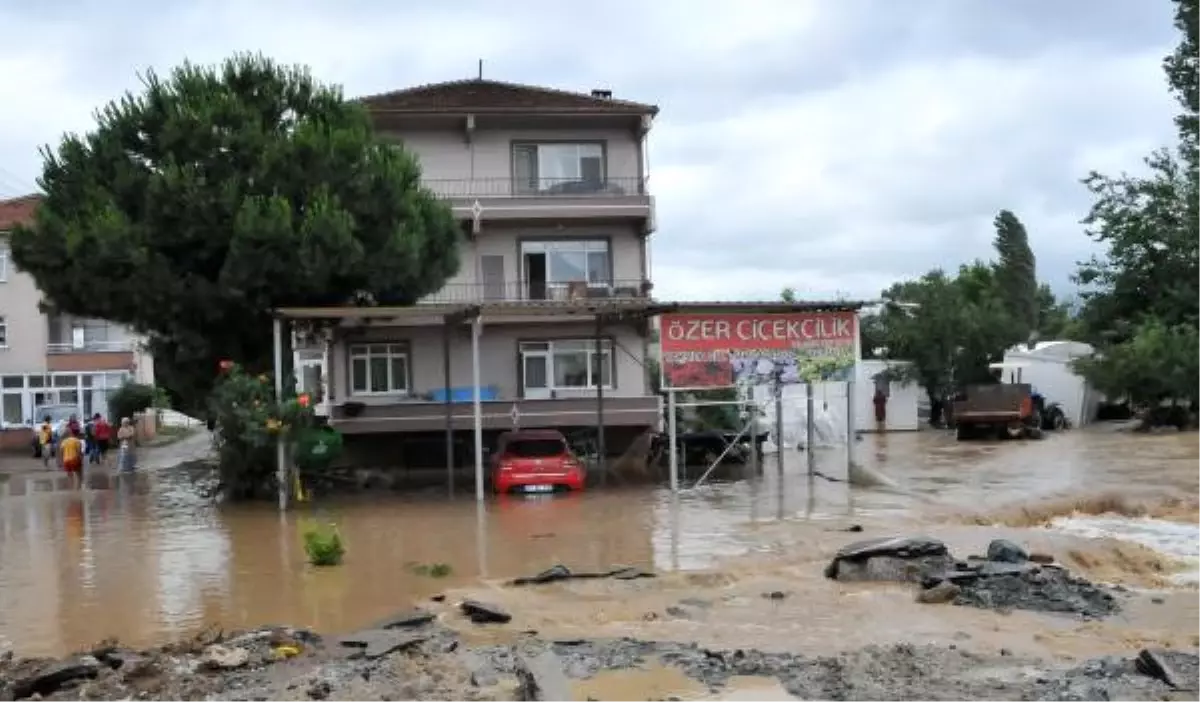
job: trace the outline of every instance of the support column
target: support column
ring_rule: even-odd
[[[451,393],[451,331],[449,318],[443,318],[443,366],[445,398],[445,449],[448,493],[452,497],[454,493],[455,471],[453,408]]]
[[[810,476],[814,475],[816,470],[816,455],[814,450],[815,428],[815,391],[812,381],[806,382],[806,433],[807,469]]]
[[[274,380],[276,401],[281,402],[283,398],[283,338],[282,319],[276,318],[273,324],[274,366]],[[288,489],[286,455],[283,432],[279,432],[276,438],[276,452],[278,492],[278,505],[281,512],[287,510],[288,496]]]
[[[857,363],[851,370],[852,374],[846,382],[847,404],[847,467],[849,471],[856,464],[854,460],[857,436],[856,425],[856,384],[854,375],[857,371]]]
[[[779,375],[777,371],[774,379],[776,439],[777,447],[777,472],[782,476],[785,464],[784,437],[783,386]]]
[[[676,394],[674,390],[667,388],[668,423],[668,442],[670,488],[673,494],[678,492],[678,459],[677,436],[676,403]]]
[[[597,442],[597,464],[601,474],[601,484],[606,486],[608,479],[607,450],[605,432],[604,397],[604,384],[605,366],[607,366],[610,382],[612,376],[613,354],[616,350],[611,348],[606,362],[603,353],[603,315],[597,314],[595,318],[595,325],[594,342],[596,349],[596,358],[600,360],[599,376],[596,380],[597,424],[598,437]]]
[[[484,499],[484,473],[482,419],[480,357],[479,343],[482,327],[482,317],[478,312],[472,321],[472,344],[471,348],[472,356],[473,404],[475,485],[476,500],[482,502]]]

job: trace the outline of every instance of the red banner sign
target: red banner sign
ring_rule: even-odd
[[[851,311],[829,312],[722,314],[666,314],[661,317],[659,331],[664,381],[667,386],[677,388],[708,388],[728,386],[741,382],[761,382],[766,379],[779,380],[785,383],[838,379],[853,369],[858,331],[856,314]]]

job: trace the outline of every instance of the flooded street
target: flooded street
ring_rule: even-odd
[[[324,502],[280,516],[271,505],[216,507],[197,495],[184,474],[153,470],[113,489],[78,492],[42,492],[0,499],[0,635],[23,654],[60,654],[113,635],[132,645],[152,645],[214,625],[229,629],[281,622],[325,632],[349,631],[437,593],[479,593],[525,614],[522,625],[550,633],[658,637],[799,650],[914,638],[952,639],[961,631],[1009,647],[1080,656],[1110,640],[1178,640],[1195,645],[1196,592],[1172,580],[1176,570],[1196,567],[1179,559],[1195,552],[1197,486],[1196,435],[1148,436],[1090,430],[1069,432],[1037,443],[961,444],[943,432],[868,437],[856,448],[859,462],[895,481],[896,488],[859,488],[806,476],[806,456],[789,452],[782,475],[770,455],[759,478],[709,484],[676,496],[661,488],[594,489],[581,495],[532,499],[492,498],[480,509],[472,499],[365,497]],[[912,592],[895,586],[847,586],[823,580],[820,569],[838,547],[860,536],[838,530],[860,524],[868,535],[928,532],[964,553],[978,553],[992,537],[1008,535],[1094,577],[1141,587],[1179,586],[1164,595],[1166,604],[1134,604],[1112,623],[1048,622],[1048,617],[1022,612],[999,618],[992,612],[959,607],[943,609],[937,619],[911,604]],[[599,570],[621,563],[664,573],[616,596],[609,581],[581,581],[537,589],[500,589],[499,581],[536,572],[559,562],[577,570]],[[320,570],[307,567],[299,536],[309,519],[338,523],[348,549],[343,567]],[[1187,525],[1173,555],[1155,550],[1145,524],[1159,520]],[[721,603],[685,619],[649,616],[688,596]],[[1077,510],[1093,514],[1114,510],[1130,517],[1076,527],[1046,527]],[[819,451],[820,471],[845,477],[844,452]],[[775,589],[788,594],[784,605],[761,597]],[[1095,539],[1129,527],[1125,541]],[[445,578],[429,574],[437,563],[450,566]],[[687,486],[704,470],[693,466]]]

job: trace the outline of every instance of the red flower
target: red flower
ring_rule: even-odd
[[[230,360],[226,359],[219,362],[219,368],[221,372],[228,372],[233,369],[234,363]]]
[[[297,401],[300,406],[305,408],[309,407],[310,403],[310,396],[307,394],[301,394],[297,397]]]

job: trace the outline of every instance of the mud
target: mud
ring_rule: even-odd
[[[418,643],[369,659],[359,649],[297,629],[271,628],[233,636],[209,635],[164,648],[132,651],[110,642],[66,659],[0,660],[0,699],[231,699],[486,700],[579,698],[585,689],[609,699],[721,699],[755,681],[747,691],[777,689],[797,699],[1018,699],[1027,700],[1146,699],[1194,699],[1197,651],[1130,651],[1128,656],[1106,656],[1071,665],[1015,656],[1007,651],[971,651],[956,645],[886,645],[815,656],[747,649],[717,650],[690,644],[629,639],[550,640],[527,634],[498,645],[468,646],[457,633],[434,621],[413,628]],[[602,684],[616,674],[626,683],[613,689]]]

